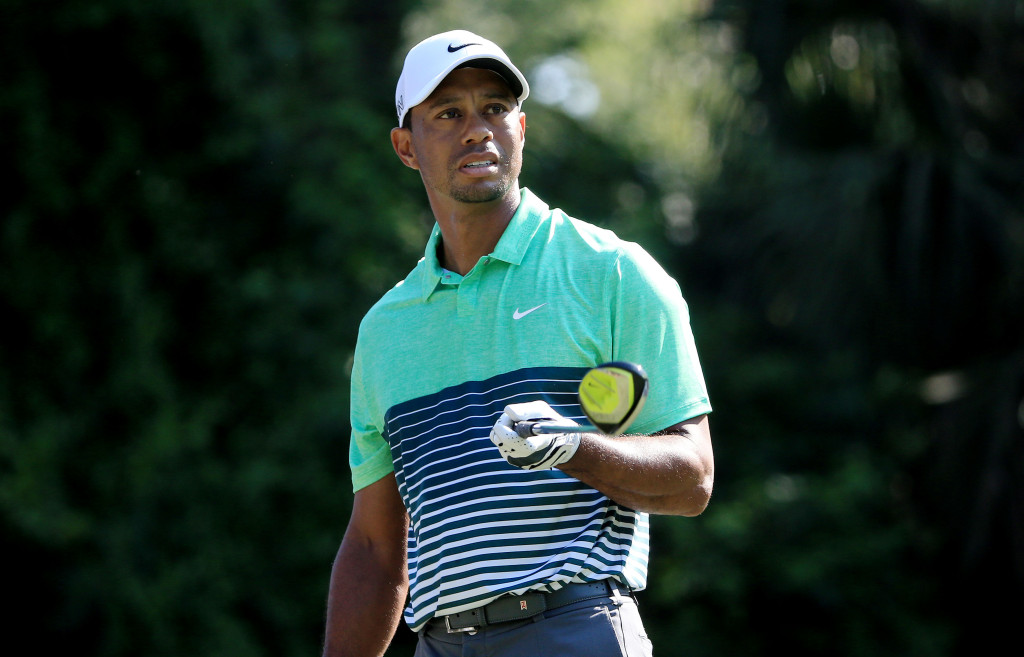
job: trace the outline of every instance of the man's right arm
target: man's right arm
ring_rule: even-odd
[[[395,478],[392,474],[356,492],[351,517],[332,569],[327,607],[324,657],[351,657],[383,656],[400,622],[408,590],[407,549],[408,517],[397,488]]]

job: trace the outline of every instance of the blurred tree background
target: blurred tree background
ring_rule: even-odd
[[[655,518],[651,583],[641,600],[658,655],[972,655],[1010,645],[1024,609],[1024,198],[1024,0],[670,0],[357,2],[0,0],[0,164],[6,191],[0,203],[0,538],[14,610],[9,625],[37,646],[89,655],[317,655],[329,570],[352,504],[347,459],[348,366],[361,314],[419,258],[431,220],[418,177],[401,166],[389,148],[394,83],[406,48],[432,32],[464,26],[502,43],[532,82],[523,183],[557,206],[644,244],[679,280],[688,299],[713,403],[718,481],[711,507],[698,519]],[[414,637],[402,627],[389,655],[410,655]]]

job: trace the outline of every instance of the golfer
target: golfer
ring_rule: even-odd
[[[403,164],[419,172],[436,222],[422,258],[408,276],[371,308],[360,325],[351,378],[351,466],[355,496],[352,514],[331,573],[324,655],[383,656],[402,618],[418,636],[416,656],[527,655],[603,657],[652,653],[633,594],[647,586],[650,513],[694,516],[706,509],[713,486],[713,458],[707,416],[711,409],[679,285],[639,246],[550,207],[519,183],[526,127],[522,104],[530,92],[527,80],[497,44],[464,30],[428,37],[409,51],[396,90],[397,127],[390,132],[393,149]],[[572,423],[585,421],[575,393],[587,370],[611,360],[639,363],[649,375],[651,392],[627,435],[611,437],[590,431],[520,438],[514,430],[517,421],[540,418]]]

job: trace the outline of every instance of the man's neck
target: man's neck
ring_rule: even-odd
[[[465,276],[482,257],[492,253],[518,207],[520,200],[520,190],[518,185],[499,200],[488,203],[457,203],[445,204],[431,203],[434,214],[442,234],[442,247],[439,251],[438,256],[443,267]]]

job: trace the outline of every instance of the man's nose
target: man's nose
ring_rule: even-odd
[[[474,113],[471,117],[467,124],[464,139],[465,143],[477,143],[487,141],[493,138],[493,132],[485,117],[479,113]]]

